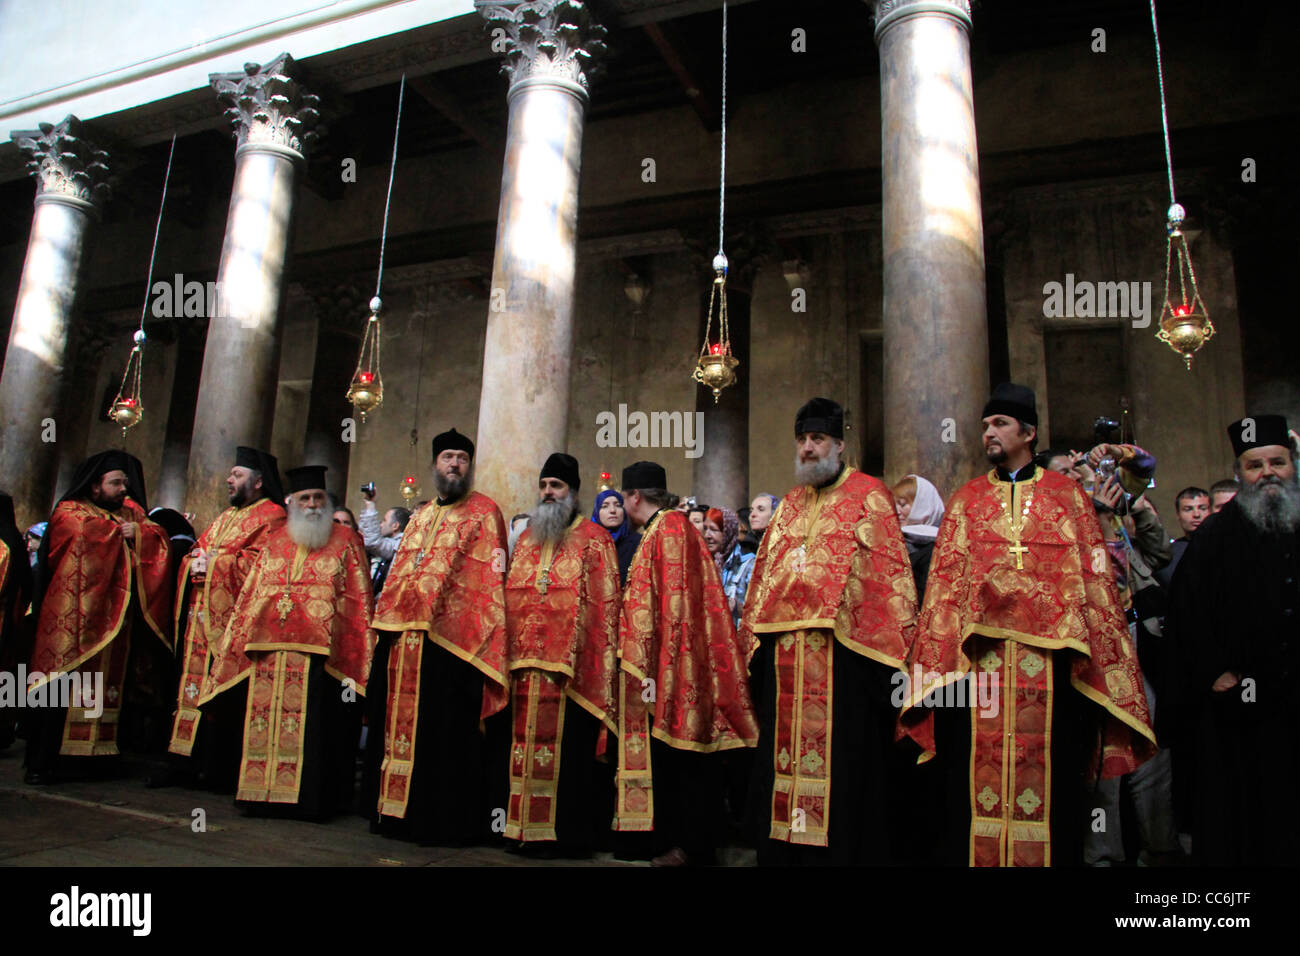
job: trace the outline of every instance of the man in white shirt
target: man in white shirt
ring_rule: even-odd
[[[374,502],[374,492],[366,489],[363,493],[365,500],[364,508],[357,518],[366,552],[371,560],[371,578],[376,596],[380,593],[391,562],[399,547],[405,527],[412,513],[402,506],[388,509],[381,520]]]

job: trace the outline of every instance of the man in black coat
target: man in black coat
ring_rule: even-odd
[[[1295,812],[1295,798],[1300,781],[1300,632],[1300,486],[1297,482],[1296,454],[1284,417],[1255,414],[1229,426],[1240,492],[1221,512],[1208,518],[1193,536],[1172,583],[1169,633],[1178,652],[1178,693],[1156,728],[1173,736],[1176,772],[1192,827],[1194,863],[1212,865],[1294,865],[1300,854],[1300,821]]]

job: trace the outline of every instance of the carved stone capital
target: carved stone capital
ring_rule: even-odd
[[[304,157],[317,139],[316,127],[320,119],[319,97],[307,92],[295,76],[299,71],[291,56],[285,52],[268,64],[246,63],[242,73],[210,74],[210,82],[236,135],[238,148],[259,147],[290,151],[300,158]]]
[[[83,137],[81,122],[72,114],[56,125],[42,123],[37,130],[11,132],[10,137],[27,159],[27,169],[37,180],[37,201],[63,199],[78,205],[87,205],[97,210],[109,197],[111,191],[107,182],[109,154]]]
[[[886,30],[904,20],[917,16],[942,16],[947,17],[959,23],[969,32],[972,25],[970,0],[866,0],[873,5],[876,24],[874,34],[877,44]]]
[[[518,3],[503,3],[498,0],[475,0],[475,7],[486,22],[485,30],[492,38],[492,50],[504,55],[502,70],[509,78],[511,94],[528,80],[545,80],[566,87],[586,99],[588,80],[606,51],[606,29],[592,19],[588,5],[578,0],[530,0]]]

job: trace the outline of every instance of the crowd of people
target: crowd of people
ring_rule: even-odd
[[[756,847],[760,864],[889,863],[1038,866],[1293,863],[1300,831],[1289,808],[1300,766],[1293,694],[1300,516],[1296,435],[1279,415],[1254,415],[1228,426],[1234,477],[1177,493],[1173,539],[1147,497],[1157,460],[1135,443],[1038,451],[1034,392],[1009,383],[996,388],[981,414],[988,471],[947,496],[917,473],[888,486],[845,461],[842,407],[814,397],[795,414],[793,490],[760,494],[738,509],[670,494],[662,465],[637,461],[584,510],[580,463],[558,451],[540,466],[536,506],[506,522],[496,503],[473,488],[474,442],[452,428],[432,441],[435,500],[379,512],[371,484],[359,517],[327,496],[323,466],[280,470],[269,453],[239,446],[226,482],[230,505],[201,535],[175,510],[149,509],[139,460],[107,450],[85,461],[47,521],[20,532],[8,497],[0,496],[0,671],[28,674],[24,706],[0,706],[0,748],[24,738],[26,783],[41,787],[113,766],[122,749],[153,755],[148,783],[232,792],[243,811],[318,819],[359,811],[375,833],[445,847],[499,841],[523,855],[585,857],[601,849],[661,866],[713,863],[727,842]]]

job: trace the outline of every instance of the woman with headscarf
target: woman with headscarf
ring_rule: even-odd
[[[598,493],[593,506],[591,521],[605,528],[610,534],[614,542],[618,556],[620,579],[620,586],[625,587],[629,569],[642,536],[632,528],[625,511],[623,496],[616,490],[608,489]]]
[[[907,547],[916,586],[918,601],[923,600],[930,562],[938,530],[945,511],[944,503],[935,486],[925,478],[909,474],[894,485],[892,491],[905,543]]]
[[[706,513],[704,531],[705,541],[718,569],[734,623],[738,626],[755,558],[754,554],[745,551],[738,545],[739,521],[737,513],[728,508],[711,508]]]
[[[34,569],[37,563],[39,548],[47,529],[47,522],[43,521],[35,524],[28,528],[26,534],[26,544],[29,566]]]

